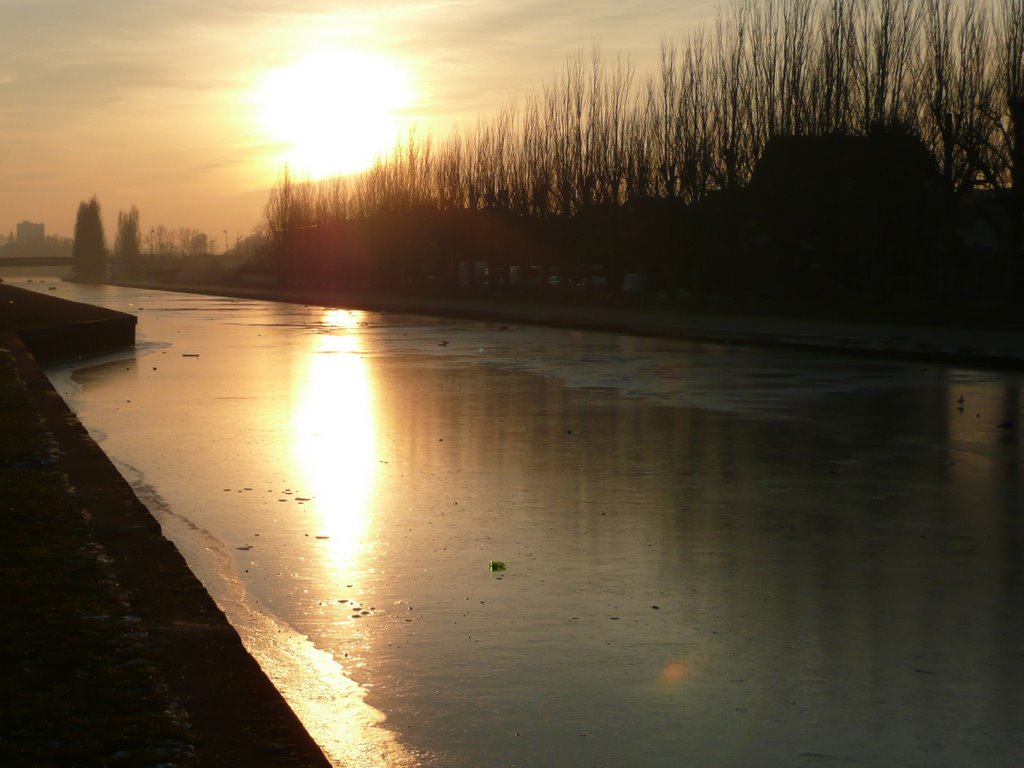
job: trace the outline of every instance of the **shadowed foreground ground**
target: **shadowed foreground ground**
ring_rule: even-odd
[[[8,766],[144,766],[157,765],[320,766],[328,763],[284,701],[242,645],[236,633],[133,492],[50,385],[16,332],[20,325],[60,330],[61,324],[97,320],[96,310],[69,303],[40,302],[8,286],[0,286],[0,590],[0,755]],[[117,320],[105,311],[104,321]]]

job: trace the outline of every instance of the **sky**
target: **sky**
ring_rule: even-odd
[[[45,223],[47,234],[72,235],[79,202],[98,196],[108,241],[114,237],[118,212],[137,205],[143,233],[158,225],[198,229],[222,245],[250,233],[260,222],[268,192],[286,165],[316,175],[357,170],[409,126],[442,139],[454,124],[468,125],[551,81],[571,53],[598,45],[605,60],[629,55],[640,77],[653,70],[661,42],[682,40],[696,24],[714,19],[717,0],[347,0],[0,0],[0,25],[5,32],[0,51],[0,238],[25,220]]]

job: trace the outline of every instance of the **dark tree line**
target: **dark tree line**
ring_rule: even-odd
[[[1024,186],[1024,0],[733,0],[712,23],[677,43],[664,43],[656,72],[640,78],[629,60],[607,61],[599,50],[574,54],[543,89],[439,141],[414,133],[360,177],[313,182],[296,181],[286,170],[267,201],[265,221],[289,281],[317,280],[315,271],[329,272],[341,288],[420,283],[427,276],[452,282],[459,261],[486,261],[493,265],[556,264],[567,271],[598,260],[617,273],[649,270],[654,260],[664,279],[680,281],[695,274],[675,262],[693,257],[686,210],[746,189],[767,148],[777,137],[910,136],[924,145],[950,197],[980,188],[1008,194]]]

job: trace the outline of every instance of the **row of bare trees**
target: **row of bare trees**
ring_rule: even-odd
[[[198,229],[187,227],[170,228],[163,225],[156,225],[140,238],[140,242],[144,245],[145,252],[152,255],[191,256],[205,255],[211,252],[211,248],[216,242],[216,238],[203,232]]]
[[[865,135],[878,129],[904,131],[923,139],[953,192],[976,187],[1009,188],[1024,169],[1024,0],[733,0],[708,28],[700,28],[679,44],[662,44],[659,69],[641,80],[628,58],[607,62],[599,50],[571,55],[560,72],[541,90],[439,141],[413,132],[362,176],[313,183],[297,181],[286,172],[267,200],[266,223],[271,232],[426,207],[437,210],[498,208],[523,216],[573,215],[590,205],[623,205],[653,197],[696,202],[712,191],[744,186],[768,141],[775,135]]]

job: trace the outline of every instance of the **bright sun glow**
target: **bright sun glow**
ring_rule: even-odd
[[[412,91],[407,74],[392,61],[380,55],[350,50],[313,54],[292,65],[268,72],[258,94],[263,128],[272,139],[282,145],[282,159],[295,171],[317,179],[365,170],[394,144],[400,128],[400,112],[411,103]]]

